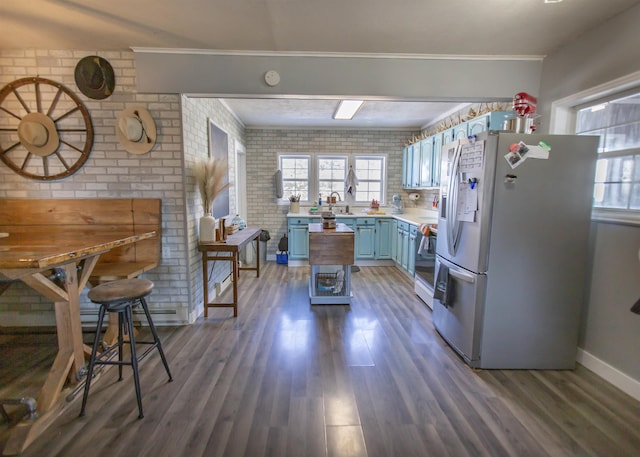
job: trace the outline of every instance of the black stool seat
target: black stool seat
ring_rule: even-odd
[[[122,365],[128,365],[132,367],[139,413],[139,418],[144,417],[143,413],[138,368],[138,363],[156,347],[158,351],[171,383],[172,376],[159,338],[144,297],[150,294],[154,286],[153,282],[145,279],[134,278],[114,281],[98,285],[89,291],[88,296],[91,301],[100,305],[97,327],[86,379],[80,417],[84,414],[95,365],[118,365],[119,373],[119,380],[122,380]],[[103,323],[106,312],[118,312],[118,343],[98,354],[98,350]],[[132,309],[140,303],[145,315],[153,338],[152,342],[135,342]],[[131,356],[129,361],[123,361],[123,344],[130,344]],[[146,344],[150,346],[141,355],[137,355],[136,344]],[[118,361],[112,361],[116,349],[118,353]],[[130,341],[125,341],[124,337],[127,333]]]

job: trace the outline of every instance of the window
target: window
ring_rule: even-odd
[[[630,94],[614,96],[577,107],[576,124],[576,133],[584,135],[600,135],[600,140],[596,170],[593,206],[600,209],[636,211],[640,210],[640,93],[637,89]]]
[[[347,161],[347,157],[318,156],[318,192],[325,198],[329,196],[332,192],[336,192],[340,195],[340,200],[344,200],[344,182],[346,177]]]
[[[355,199],[350,198],[349,203],[357,205],[366,205],[374,198],[384,205],[386,172],[385,167],[386,156],[380,155],[334,155],[313,153],[308,155],[302,154],[280,154],[278,160],[283,179],[283,203],[288,200],[291,195],[300,195],[300,201],[306,203],[316,203],[320,193],[324,201],[333,192],[337,192],[341,202],[345,202],[345,183],[349,167],[353,168],[359,183],[356,188]]]
[[[300,201],[308,202],[310,199],[310,157],[301,155],[282,155],[280,158],[280,170],[282,171],[283,191],[283,198],[288,199],[290,195],[300,195]]]
[[[356,203],[361,203],[369,202],[373,199],[383,202],[384,176],[384,157],[375,156],[371,157],[360,156],[355,158],[355,173],[359,183],[356,188]]]

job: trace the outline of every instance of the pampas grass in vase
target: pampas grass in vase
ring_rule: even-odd
[[[202,202],[204,215],[200,218],[199,225],[199,237],[201,242],[206,242],[215,241],[215,219],[212,215],[212,208],[215,198],[226,189],[229,185],[226,179],[227,169],[226,161],[212,158],[208,158],[196,163],[194,170],[194,176],[198,185]]]

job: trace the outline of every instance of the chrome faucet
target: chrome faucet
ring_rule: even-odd
[[[341,198],[339,192],[335,191],[333,191],[329,196],[329,211],[332,211],[332,205],[333,207],[332,198],[335,193],[337,196],[338,202],[341,202]]]

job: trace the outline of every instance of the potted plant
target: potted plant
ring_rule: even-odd
[[[215,241],[215,219],[212,214],[212,208],[215,198],[227,188],[229,184],[226,180],[227,166],[226,161],[212,158],[208,158],[195,163],[194,176],[198,186],[202,202],[204,215],[200,218],[199,225],[199,238],[201,242],[206,242]]]

